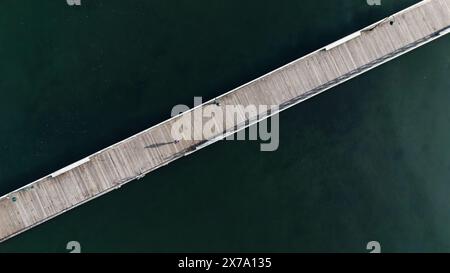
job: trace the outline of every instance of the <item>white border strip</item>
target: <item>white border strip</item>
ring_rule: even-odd
[[[345,37],[335,42],[334,42],[327,46],[325,48],[326,51],[331,50],[331,49],[343,44],[347,42],[360,36],[361,35],[361,31],[358,31]]]
[[[61,169],[51,174],[51,177],[55,178],[56,177],[73,169],[86,163],[90,161],[90,158],[88,157],[69,165],[68,166]]]

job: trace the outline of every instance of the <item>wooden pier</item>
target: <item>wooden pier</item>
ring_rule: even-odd
[[[227,134],[231,134],[261,120],[261,116],[251,116],[243,112],[238,114],[238,125],[229,127],[223,125],[222,132],[204,139],[175,141],[171,133],[172,125],[193,111],[206,110],[210,107],[225,107],[229,105],[238,105],[242,108],[251,105],[275,105],[279,108],[267,114],[270,116],[324,91],[448,33],[450,28],[450,0],[425,0],[299,59],[182,114],[165,121],[36,181],[25,186],[0,198],[0,242],[5,240],[99,196],[117,188],[179,158],[202,148],[220,139]],[[194,119],[193,123],[202,122]]]

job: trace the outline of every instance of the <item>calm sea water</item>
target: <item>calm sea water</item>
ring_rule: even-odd
[[[83,252],[204,252],[209,251],[330,252],[366,252],[367,241],[380,241],[383,251],[450,251],[450,106],[450,54],[450,37],[445,37],[280,114],[280,147],[276,152],[261,153],[257,141],[221,142],[159,170],[146,177],[56,218],[0,245],[0,252],[65,252],[67,241],[80,241]],[[368,6],[365,0],[240,1],[82,0],[82,7],[69,7],[64,0],[41,1],[3,0],[0,5],[0,193],[4,194],[167,118],[173,106],[180,103],[192,105],[193,96],[214,97],[405,7],[416,2],[412,0],[383,0],[380,7]]]

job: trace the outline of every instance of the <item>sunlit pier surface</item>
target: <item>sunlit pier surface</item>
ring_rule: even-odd
[[[207,110],[210,106],[223,108],[229,105],[239,105],[243,107],[250,105],[276,105],[275,110],[265,113],[270,116],[339,84],[448,33],[450,24],[450,0],[426,0],[382,20],[286,65],[184,113],[165,121],[51,174],[27,185],[0,198],[0,242],[5,240],[99,196],[117,188],[130,181],[137,179],[162,166],[211,144],[227,135],[240,130],[264,118],[257,114],[253,116],[242,113],[238,114],[238,124],[229,128],[223,127],[221,132],[203,139],[175,141],[171,133],[172,125],[191,112],[198,110]],[[194,124],[202,121],[192,119]],[[199,126],[192,127],[202,130]]]

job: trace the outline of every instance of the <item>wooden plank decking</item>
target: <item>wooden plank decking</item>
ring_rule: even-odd
[[[281,111],[396,57],[448,33],[450,22],[450,0],[426,0],[415,5],[332,44],[286,65],[249,83],[216,98],[219,105],[208,101],[196,109],[230,105],[277,105]],[[171,135],[171,125],[189,112],[165,121],[125,140],[109,147],[65,168],[6,195],[0,198],[0,242],[5,240],[120,186],[170,162],[194,151],[219,139],[222,133],[237,131],[247,126],[246,119],[256,119],[241,113],[239,117],[239,127],[225,128],[216,138],[175,142]]]

